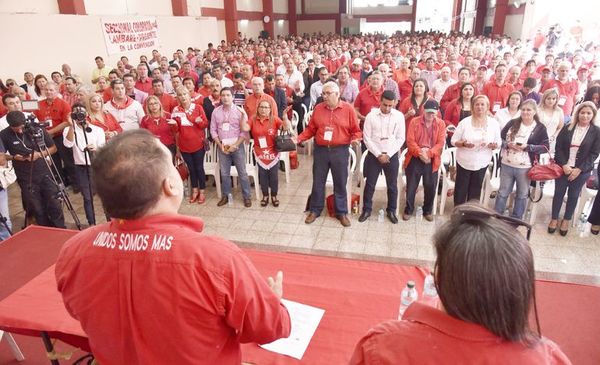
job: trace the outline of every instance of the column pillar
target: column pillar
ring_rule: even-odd
[[[482,35],[483,33],[484,26],[484,22],[487,11],[488,0],[478,0],[477,3],[476,14],[475,25],[473,31],[474,35]]]
[[[87,15],[85,7],[84,0],[57,0],[58,5],[60,14],[79,15]]]
[[[187,0],[171,0],[173,16],[188,16],[188,13]]]
[[[271,38],[275,38],[274,31],[274,24],[275,18],[274,20],[273,4],[273,0],[262,0],[263,8],[263,17],[268,15],[270,19],[268,23],[264,23],[264,19],[263,22],[263,26],[264,30],[266,30]]]
[[[297,35],[297,17],[296,8],[297,4],[296,0],[288,0],[288,22],[289,34],[293,35]]]
[[[508,0],[497,0],[496,4],[492,34],[497,35],[503,35],[504,31],[505,20],[508,13]]]
[[[227,41],[231,42],[232,41],[238,39],[238,26],[237,9],[236,0],[224,0],[224,9],[225,19],[226,33]]]

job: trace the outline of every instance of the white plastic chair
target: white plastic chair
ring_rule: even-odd
[[[364,165],[366,157],[369,152],[365,151],[360,159],[359,170],[360,175],[359,180],[361,182],[360,187],[361,187],[360,196],[359,211],[362,212],[364,203],[364,192],[366,184],[366,179],[364,176]],[[380,190],[385,190],[387,193],[387,182],[384,174],[382,169],[379,175],[375,185],[375,191]],[[401,169],[399,167],[398,179],[397,177],[398,198],[396,211],[395,212],[397,216],[399,214],[400,192],[401,181],[400,174]]]
[[[213,175],[215,182],[217,195],[220,200],[222,195],[221,188],[221,181],[219,165],[217,155],[217,151],[218,147],[214,142],[210,142],[210,150],[205,153],[204,160],[204,170],[206,176]]]
[[[20,361],[24,361],[25,358],[21,350],[11,334],[0,330],[0,341],[5,338],[16,360],[20,362]]]
[[[307,150],[308,155],[311,156],[313,148],[314,138],[311,139],[304,142],[303,142]],[[306,115],[304,117],[304,118],[302,122],[303,128],[305,131],[309,123],[309,121],[313,111],[312,110],[304,114]]]
[[[280,152],[280,161],[284,162],[285,174],[285,179],[286,183],[290,183],[290,177],[291,165],[290,161],[289,152]]]
[[[348,200],[348,211],[351,212],[352,188],[352,181],[354,172],[356,168],[357,162],[356,155],[351,146],[349,149],[349,162],[348,166],[349,168],[348,177],[346,185],[346,189]],[[329,170],[327,177],[326,183],[326,187],[333,187],[333,178]]]
[[[442,154],[441,159],[441,172],[440,176],[442,181],[442,187],[440,199],[440,203],[439,214],[443,215],[445,212],[445,208],[446,202],[448,198],[448,191],[455,188],[455,181],[452,180],[450,176],[450,167],[456,168],[456,155],[457,147],[446,148]],[[448,169],[446,168],[446,164],[448,164]]]
[[[481,201],[482,205],[487,207],[489,203],[492,192],[498,192],[500,185],[500,149],[498,149],[494,151],[493,150],[491,166],[486,173],[484,180],[483,187],[483,192],[481,197]]]
[[[248,143],[244,143],[243,145],[246,150],[245,159],[245,167],[248,177],[253,177],[254,181],[256,196],[257,200],[260,200],[259,193],[258,168],[256,161],[256,158],[254,153],[253,142],[251,139]],[[237,170],[235,166],[231,166],[230,175],[233,177],[238,177],[239,175]]]
[[[294,110],[293,109],[292,114],[291,125],[294,130],[295,130],[299,122],[299,117],[298,113]]]

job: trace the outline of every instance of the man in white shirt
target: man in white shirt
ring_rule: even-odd
[[[321,95],[323,86],[329,77],[329,73],[326,67],[321,67],[318,72],[319,80],[311,85],[310,94],[310,107],[313,108],[316,104],[318,99]]]
[[[113,93],[113,98],[105,104],[105,110],[111,113],[119,123],[123,130],[138,129],[141,121],[145,114],[142,105],[125,94],[125,87],[122,80],[118,79],[111,82],[111,86]]]
[[[456,80],[451,79],[450,76],[451,72],[449,67],[446,66],[441,69],[440,74],[441,78],[434,80],[432,86],[431,91],[434,98],[439,104],[447,88],[451,85],[456,83]]]
[[[76,177],[83,196],[85,214],[89,225],[91,226],[96,224],[93,202],[93,195],[90,184],[91,160],[94,153],[98,148],[104,145],[106,141],[104,132],[101,128],[87,123],[87,114],[85,106],[81,104],[75,103],[72,108],[71,118],[68,118],[69,124],[63,131],[63,142],[66,147],[72,149],[75,166]]]
[[[303,75],[296,68],[291,57],[289,57],[284,61],[285,71],[283,74],[286,84],[291,88],[298,94],[303,92],[304,88],[304,84]]]
[[[403,114],[396,109],[397,99],[393,92],[387,90],[382,93],[380,109],[374,108],[366,116],[363,129],[363,140],[367,148],[368,152],[364,162],[364,169],[366,180],[363,198],[363,208],[358,222],[365,222],[371,214],[372,208],[372,198],[378,178],[383,169],[386,181],[388,200],[386,210],[388,219],[394,224],[399,223],[396,213],[398,201],[398,193],[397,182],[399,167],[399,152],[405,140],[405,119]]]
[[[213,75],[215,79],[217,79],[220,83],[221,87],[228,87],[230,88],[234,86],[233,81],[223,75],[223,70],[221,66],[219,65],[214,65],[212,71]]]

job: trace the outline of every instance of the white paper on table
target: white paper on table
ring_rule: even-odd
[[[290,315],[291,323],[291,332],[289,337],[277,340],[271,343],[259,346],[269,351],[286,355],[301,360],[320,322],[324,314],[325,310],[307,305],[288,300],[282,299],[282,303],[286,306]]]

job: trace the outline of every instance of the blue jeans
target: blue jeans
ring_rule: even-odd
[[[6,223],[12,231],[12,224],[10,220],[8,205],[8,195],[6,189],[2,189],[0,192],[0,212],[5,219],[6,217]],[[3,223],[0,223],[0,242],[10,237],[10,233],[7,230]]]
[[[190,179],[192,188],[199,188],[200,190],[204,190],[206,186],[206,178],[204,168],[204,161],[205,151],[203,147],[199,150],[191,153],[187,152],[182,152],[181,154],[189,170],[190,175]]]
[[[225,197],[230,193],[232,188],[231,183],[230,172],[232,164],[235,166],[239,176],[242,193],[244,199],[250,199],[251,195],[249,179],[245,167],[245,153],[246,146],[242,144],[239,149],[232,153],[226,154],[222,152],[220,148],[218,150],[219,165],[222,182],[221,186],[222,192]]]
[[[529,168],[515,168],[501,163],[500,178],[500,185],[495,204],[495,211],[500,214],[503,214],[507,203],[508,198],[512,191],[516,182],[516,195],[512,213],[510,216],[521,220],[525,212],[529,190],[530,181],[527,175]]]

